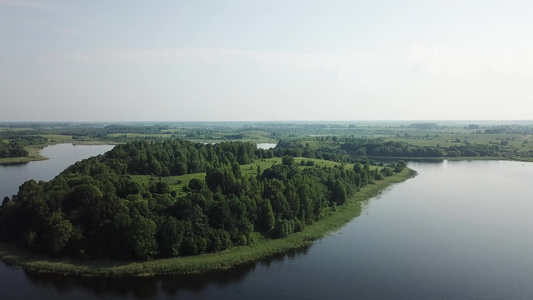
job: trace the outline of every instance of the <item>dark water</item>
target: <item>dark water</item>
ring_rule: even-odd
[[[32,274],[0,264],[0,299],[297,299],[533,299],[533,187],[530,183],[533,173],[533,163],[493,161],[435,163],[410,163],[409,166],[419,172],[418,176],[395,186],[367,203],[362,214],[339,231],[315,243],[310,247],[228,271],[199,276],[174,276],[133,279],[88,279]]]

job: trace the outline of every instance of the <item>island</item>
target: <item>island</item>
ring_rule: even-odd
[[[361,203],[393,183],[400,182],[413,175],[403,161],[387,164],[370,163],[369,158],[355,158],[334,148],[313,149],[308,147],[304,151],[292,141],[281,141],[275,149],[258,149],[254,143],[237,141],[207,144],[178,139],[169,139],[161,141],[138,141],[121,144],[105,154],[75,163],[49,182],[29,181],[21,185],[17,194],[3,199],[0,211],[0,257],[3,261],[32,271],[89,276],[139,276],[199,273],[220,269],[226,269],[271,255],[307,245],[344,224],[359,214]]]

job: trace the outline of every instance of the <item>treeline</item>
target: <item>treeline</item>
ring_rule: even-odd
[[[24,149],[25,146],[43,144],[47,142],[47,139],[40,136],[13,136],[7,135],[3,138],[11,140],[7,144],[0,140],[0,158],[19,157],[25,157],[29,155],[28,151]]]
[[[381,139],[353,138],[355,139],[349,139],[339,148],[354,156],[387,157],[503,157],[507,158],[518,157],[530,157],[533,153],[521,151],[515,147],[498,144],[474,144],[476,143],[448,146],[450,147],[434,146],[419,146],[399,141],[385,141]]]
[[[495,126],[485,129],[484,132],[486,134],[519,134],[532,135],[533,133],[533,126],[529,125],[530,126],[518,125],[503,125],[499,126]]]
[[[0,138],[5,139],[24,139],[34,137],[40,137],[37,135],[52,134],[56,134],[70,136],[74,139],[95,139],[105,141],[119,142],[130,141],[133,139],[126,134],[134,134],[147,135],[143,137],[136,136],[135,139],[143,138],[148,141],[159,140],[165,139],[157,135],[162,133],[171,127],[163,124],[155,125],[126,125],[116,124],[103,126],[102,124],[82,124],[78,125],[62,124],[42,124],[44,125],[35,124],[30,126],[30,124],[26,124],[21,128],[29,128],[24,130],[10,131],[0,131]],[[121,132],[125,136],[111,136],[111,134],[116,134]]]
[[[5,143],[0,140],[0,158],[21,157],[25,157],[29,154],[27,150],[25,150],[23,146],[19,144],[10,142],[11,143]]]
[[[307,225],[320,219],[325,208],[341,205],[354,193],[363,186],[402,170],[406,163],[399,163],[379,170],[357,163],[349,170],[342,164],[332,168],[314,166],[310,163],[303,167],[296,165],[293,156],[284,156],[281,164],[275,164],[254,176],[243,176],[238,165],[271,156],[273,151],[257,149],[253,144],[238,142],[205,145],[176,140],[159,143],[136,142],[117,146],[106,154],[75,163],[49,182],[27,181],[13,198],[5,198],[0,209],[0,241],[15,242],[26,249],[55,256],[68,256],[94,258],[115,258],[127,260],[147,260],[159,257],[170,257],[220,251],[234,245],[245,245],[253,242],[258,235],[274,238],[282,237],[301,230]],[[132,180],[130,174],[152,174],[156,172],[172,174],[192,173],[206,171],[205,180],[192,179],[188,184],[186,196],[177,197],[163,181],[153,181],[146,187]]]
[[[208,144],[194,143],[182,140],[168,140],[161,142],[153,142],[139,141],[118,145],[116,146],[102,158],[103,162],[111,167],[120,174],[126,174],[141,175],[143,174],[161,176],[179,175],[204,172],[211,166],[219,164],[230,164],[234,162],[241,164],[246,164],[250,163],[257,158],[269,158],[274,157],[272,150],[257,149],[255,144],[247,142],[229,142],[214,144]]]
[[[329,147],[323,147],[316,149],[311,148],[308,143],[304,146],[296,139],[280,139],[276,146],[273,150],[273,154],[277,157],[287,156],[300,157],[314,158],[328,160],[337,162],[350,163],[359,162],[358,160],[351,157],[346,150]],[[363,161],[367,162],[368,161],[365,157]]]
[[[148,135],[144,138],[147,140],[162,140],[162,138],[156,135],[161,133],[165,130],[170,128],[166,125],[141,126],[135,125],[123,125],[117,124],[115,125],[108,125],[101,128],[70,128],[61,130],[57,133],[64,135],[71,135],[75,139],[89,138],[103,140],[107,140],[117,142],[131,140],[126,134],[135,134]],[[108,136],[111,134],[116,134],[118,133],[124,133],[124,136]],[[139,137],[135,138],[139,140]]]
[[[438,124],[434,123],[411,123],[413,124],[409,124],[407,127],[411,128],[424,129],[424,130],[435,129],[439,127]]]

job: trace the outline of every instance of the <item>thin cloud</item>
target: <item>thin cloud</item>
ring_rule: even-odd
[[[411,61],[413,65],[419,67],[432,76],[451,77],[456,77],[468,79],[489,75],[516,75],[530,77],[533,75],[533,61],[531,56],[525,53],[505,51],[489,52],[456,49],[452,50],[444,47],[428,47],[412,46],[408,55],[405,61]]]
[[[60,6],[49,4],[42,2],[29,1],[21,0],[0,0],[0,6],[5,6],[15,8],[31,10],[35,10],[55,12],[65,12],[72,11],[72,9],[67,7]]]
[[[391,61],[391,58],[364,52],[360,52],[337,56],[336,55],[308,54],[277,52],[247,51],[219,48],[181,48],[177,49],[155,50],[132,50],[68,53],[63,56],[70,60],[90,61],[112,63],[179,63],[186,62],[216,64],[225,64],[246,61],[253,61],[265,66],[290,66],[306,70],[328,69],[332,70],[355,65],[361,66],[362,65],[370,66],[376,63],[381,63],[385,61]]]
[[[400,50],[386,53],[376,53],[360,51],[336,55],[328,54],[309,54],[278,52],[248,51],[220,48],[183,48],[159,50],[132,50],[70,53],[62,56],[70,60],[113,63],[188,63],[230,65],[246,62],[259,64],[264,67],[282,68],[289,67],[305,71],[333,74],[343,77],[351,73],[399,72],[450,78],[474,78],[488,74],[497,75],[508,75],[533,76],[533,62],[530,56],[507,52],[487,53],[476,51],[467,51],[451,50],[441,47],[423,47],[414,45]]]

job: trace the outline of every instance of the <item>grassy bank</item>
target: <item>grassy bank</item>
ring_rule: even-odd
[[[37,146],[33,145],[35,146],[26,146],[25,148],[28,152],[28,156],[24,157],[16,157],[4,158],[0,158],[0,164],[13,164],[26,163],[32,161],[46,160],[47,158],[43,156],[40,155],[39,151],[47,145],[41,145]]]
[[[188,257],[182,257],[141,262],[127,262],[104,260],[97,260],[55,259],[35,254],[22,250],[11,244],[0,243],[0,259],[8,264],[20,267],[29,271],[93,277],[116,277],[149,276],[171,274],[184,274],[203,273],[208,271],[229,269],[238,265],[250,262],[279,253],[309,245],[314,241],[338,229],[360,214],[362,201],[369,199],[393,184],[401,182],[413,176],[415,171],[407,169],[400,173],[364,187],[343,205],[336,208],[336,211],[326,210],[324,218],[307,227],[301,232],[295,233],[283,239],[267,240],[248,246],[235,247],[221,252]]]

